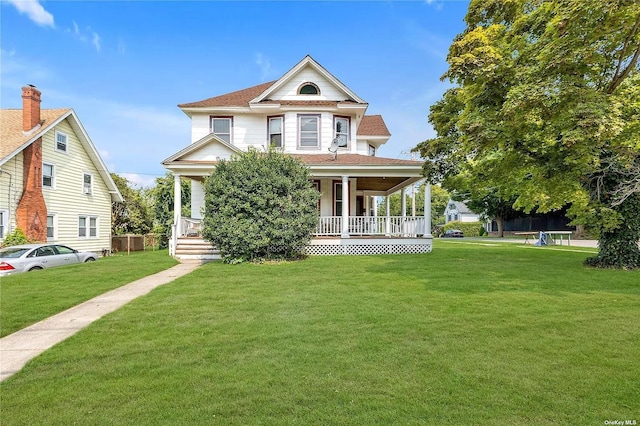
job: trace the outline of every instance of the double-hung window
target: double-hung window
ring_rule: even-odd
[[[299,146],[305,148],[312,147],[316,148],[319,147],[320,133],[320,115],[298,115],[298,134]]]
[[[47,215],[47,240],[51,240],[55,239],[55,216],[53,215]]]
[[[92,193],[92,175],[84,172],[83,177],[83,194],[91,195]]]
[[[232,143],[233,117],[211,117],[211,132],[217,136],[221,139],[230,144]]]
[[[78,229],[78,236],[82,238],[97,238],[97,224],[98,220],[97,216],[79,216]]]
[[[338,147],[343,148],[347,148],[349,143],[349,121],[350,121],[348,117],[340,117],[336,116],[334,119],[334,136],[338,142]]]
[[[43,163],[42,172],[42,186],[46,188],[54,188],[54,166],[50,164]]]
[[[274,117],[268,117],[268,134],[269,146],[272,147],[283,148],[283,116],[276,116]]]
[[[68,137],[66,134],[56,131],[55,134],[55,150],[63,152],[67,153]]]
[[[3,239],[7,230],[8,224],[7,225],[8,217],[8,212],[3,210],[0,210],[0,239]]]

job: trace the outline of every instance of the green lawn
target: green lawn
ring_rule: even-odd
[[[640,420],[640,326],[640,272],[584,269],[582,262],[588,253],[508,245],[486,245],[437,241],[434,253],[423,255],[348,257],[315,257],[297,263],[225,265],[213,262],[136,300],[41,355],[0,385],[2,425],[25,424],[201,424],[328,425],[444,424],[601,425],[607,420]]]
[[[146,276],[166,269],[178,263],[168,255],[167,249],[162,251],[134,252],[129,255],[116,255],[100,259],[94,262],[20,274],[0,278],[0,337],[5,336],[25,327],[101,294]]]

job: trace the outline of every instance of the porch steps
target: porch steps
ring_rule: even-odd
[[[179,259],[217,260],[221,259],[219,250],[213,247],[210,243],[205,241],[201,238],[195,237],[186,237],[177,239],[176,252],[175,257]]]

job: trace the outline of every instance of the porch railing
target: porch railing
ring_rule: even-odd
[[[413,237],[425,234],[425,217],[411,217],[393,216],[389,217],[381,216],[376,217],[372,216],[348,216],[348,234],[353,235],[374,236],[376,235]],[[314,235],[319,236],[338,236],[342,234],[342,216],[322,216],[318,218],[318,223]],[[181,227],[181,236],[201,236],[201,219],[182,218]]]
[[[425,234],[425,217],[406,217],[398,216],[386,217],[380,216],[376,217],[370,216],[348,216],[348,233],[351,235],[366,235],[413,236]],[[342,216],[322,216],[318,218],[318,224],[314,235],[319,236],[333,236],[342,234]]]

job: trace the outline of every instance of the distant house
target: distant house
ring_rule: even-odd
[[[308,167],[314,184],[321,194],[318,210],[318,222],[311,244],[306,248],[308,254],[365,254],[430,252],[432,246],[429,207],[425,208],[425,217],[391,216],[376,216],[375,197],[387,197],[423,179],[421,161],[386,158],[377,156],[379,148],[387,142],[391,135],[381,115],[367,115],[368,104],[311,57],[307,56],[277,80],[194,102],[179,104],[180,109],[191,119],[191,142],[163,162],[164,167],[171,171],[179,189],[180,177],[191,179],[191,218],[181,217],[180,197],[176,197],[175,216],[170,253],[178,257],[189,257],[187,247],[194,247],[195,241],[190,238],[201,223],[205,198],[202,180],[213,172],[219,159],[227,159],[238,153],[254,148],[263,151],[272,147],[297,158]],[[425,196],[425,204],[430,203],[430,196]],[[425,184],[425,194],[430,186]],[[191,251],[195,257],[201,254]]]
[[[445,224],[453,221],[466,222],[474,222],[481,221],[480,215],[471,211],[464,202],[456,201],[450,199],[448,202],[444,212],[445,220]]]
[[[22,88],[23,109],[2,109],[0,115],[2,126],[0,132],[0,241],[17,227],[23,230],[29,239],[41,242],[54,242],[78,249],[98,252],[111,247],[111,202],[122,201],[122,197],[101,158],[73,109],[40,109],[41,93],[35,86],[26,86]]]

